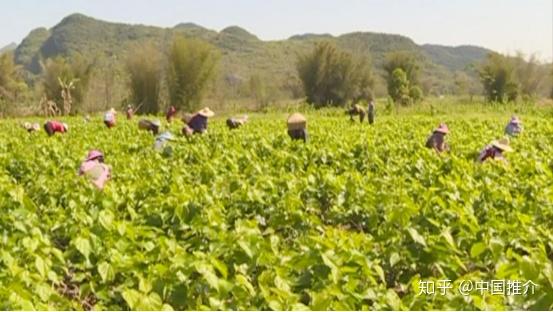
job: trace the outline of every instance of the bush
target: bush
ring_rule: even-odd
[[[515,80],[515,68],[512,61],[508,58],[498,53],[489,53],[485,61],[481,66],[479,72],[480,78],[483,85],[487,100],[491,102],[498,102],[502,103],[506,101],[514,101],[518,96],[518,86]]]
[[[197,108],[200,104],[207,85],[215,76],[216,72],[216,66],[220,57],[218,51],[211,45],[201,40],[176,37],[173,42],[169,52],[167,74],[170,103],[179,109],[190,110]]]
[[[299,57],[297,65],[298,74],[302,82],[305,93],[307,97],[307,102],[317,107],[329,105],[334,106],[341,106],[345,104],[349,101],[355,101],[372,98],[372,89],[374,82],[372,75],[370,63],[366,57],[356,56],[350,53],[338,50],[334,45],[328,42],[321,42],[316,45],[311,53]]]
[[[88,89],[89,82],[93,66],[93,63],[88,61],[83,57],[79,55],[74,55],[70,60],[60,57],[47,59],[42,65],[42,84],[43,90],[48,100],[55,102],[58,109],[65,114],[74,113],[78,112]],[[62,96],[63,85],[71,85],[70,94],[73,105],[69,112],[63,105],[64,100]]]
[[[134,50],[134,52],[127,57],[126,66],[130,76],[129,84],[131,93],[131,98],[134,103],[139,106],[138,112],[146,114],[154,114],[158,113],[160,109],[159,104],[161,73],[161,56],[157,49],[151,45],[147,45]]]
[[[423,94],[422,90],[418,85],[418,72],[419,68],[414,55],[407,52],[395,52],[387,55],[387,60],[384,68],[387,74],[386,78],[388,91],[389,96],[397,103],[401,103],[402,105],[406,105],[418,102],[423,98]]]

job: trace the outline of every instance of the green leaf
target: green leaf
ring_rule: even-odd
[[[482,243],[483,242],[480,242],[473,244],[470,251],[471,257],[476,258],[485,251],[487,247],[486,244]]]
[[[224,263],[213,257],[210,257],[210,261],[211,263],[217,271],[221,274],[224,279],[227,279],[228,275],[228,272],[227,267]]]
[[[48,267],[44,260],[43,260],[41,256],[36,256],[35,259],[35,266],[37,270],[41,277],[45,278],[48,271]]]
[[[425,247],[427,246],[426,241],[423,236],[420,235],[416,229],[409,227],[407,230],[414,241],[419,244],[424,246]]]
[[[104,261],[99,264],[97,268],[101,278],[103,282],[105,282],[113,280],[114,276],[114,273],[112,267],[109,263]]]
[[[83,237],[78,237],[74,240],[74,244],[77,250],[84,256],[88,259],[91,251],[91,247],[90,243],[88,239]]]
[[[139,303],[140,303],[140,299],[142,296],[142,294],[135,290],[131,289],[128,289],[122,292],[122,294],[123,298],[131,310],[135,310]]]

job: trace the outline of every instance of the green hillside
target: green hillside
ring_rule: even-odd
[[[253,75],[261,77],[269,83],[276,97],[283,98],[291,97],[298,85],[295,67],[298,54],[308,52],[316,41],[324,40],[333,41],[342,48],[369,56],[373,62],[376,75],[376,95],[384,95],[385,91],[382,68],[386,53],[394,51],[409,51],[419,56],[425,92],[435,94],[452,93],[454,71],[467,69],[469,65],[481,61],[488,51],[482,48],[469,46],[455,47],[447,47],[432,45],[418,45],[409,38],[399,35],[365,32],[358,32],[335,36],[324,34],[311,34],[295,35],[286,40],[272,41],[263,41],[250,32],[237,26],[230,26],[218,32],[192,23],[184,23],[168,28],[107,22],[99,20],[80,14],[72,14],[50,29],[40,28],[33,30],[21,43],[15,51],[15,61],[36,76],[40,71],[39,60],[60,55],[67,56],[78,53],[96,60],[103,58],[116,59],[124,59],[127,52],[138,45],[152,42],[163,50],[175,35],[203,38],[221,50],[220,76],[211,95],[228,98],[248,97],[247,82]],[[97,62],[111,64],[108,66],[124,66],[111,62]],[[467,71],[470,78],[475,79],[474,73]]]

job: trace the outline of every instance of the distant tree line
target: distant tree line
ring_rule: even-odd
[[[40,73],[35,80],[25,79],[25,71],[14,63],[14,54],[6,53],[0,55],[0,115],[10,114],[10,109],[32,98],[42,98],[40,105],[48,106],[48,110],[63,114],[75,114],[84,111],[83,103],[91,98],[98,102],[97,108],[104,109],[113,105],[115,94],[140,108],[140,113],[156,114],[169,104],[187,112],[199,107],[207,91],[215,89],[220,53],[216,48],[201,40],[177,36],[166,46],[142,41],[119,60],[116,56],[98,58],[87,58],[77,53],[38,60]],[[315,44],[310,52],[297,56],[296,75],[290,73],[285,87],[296,97],[305,96],[306,101],[315,107],[332,106],[342,106],[361,101],[370,101],[374,97],[375,82],[378,78],[373,70],[370,54],[343,50],[331,42],[323,41]],[[485,96],[489,102],[528,101],[537,98],[547,86],[553,96],[553,85],[546,86],[545,81],[553,81],[553,68],[547,71],[534,56],[526,58],[521,53],[511,57],[491,52],[484,61],[471,69],[478,76]],[[421,74],[421,67],[425,64],[422,56],[406,51],[395,51],[386,55],[381,71],[389,98],[399,105],[412,105],[422,101],[428,82]],[[276,89],[281,87],[260,71],[245,79],[239,76],[224,77],[228,84],[235,85],[236,94],[249,94],[261,110],[276,99]],[[481,92],[468,75],[468,71],[456,71],[453,78],[457,93],[473,95]],[[115,85],[121,85],[124,80],[125,90],[113,90]],[[91,90],[95,90],[93,97],[86,94]],[[106,95],[100,99],[99,92]]]
[[[374,81],[370,62],[367,56],[361,57],[341,50],[329,42],[317,43],[311,53],[300,56],[297,65],[298,74],[302,82],[307,101],[316,107],[327,106],[342,106],[348,103],[372,99]],[[536,97],[545,75],[537,59],[532,55],[527,61],[522,54],[511,57],[495,53],[490,53],[482,64],[476,67],[487,100],[491,102],[501,102],[514,101],[520,98],[524,100],[530,100]],[[419,102],[424,96],[419,80],[420,63],[412,52],[402,51],[388,53],[384,66],[388,95],[396,103],[403,105],[410,105]],[[469,80],[465,73],[459,72],[455,76],[455,84],[460,92],[473,93],[469,86]],[[553,99],[553,85],[550,95]]]

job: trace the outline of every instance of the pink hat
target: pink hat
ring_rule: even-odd
[[[88,154],[87,158],[85,159],[88,161],[90,161],[103,156],[102,152],[98,150],[91,150]]]
[[[510,123],[515,124],[519,124],[521,123],[520,119],[516,116],[513,116],[510,121]]]
[[[439,132],[444,134],[448,134],[449,132],[448,126],[444,123],[441,123],[438,128],[435,129],[434,132]]]

